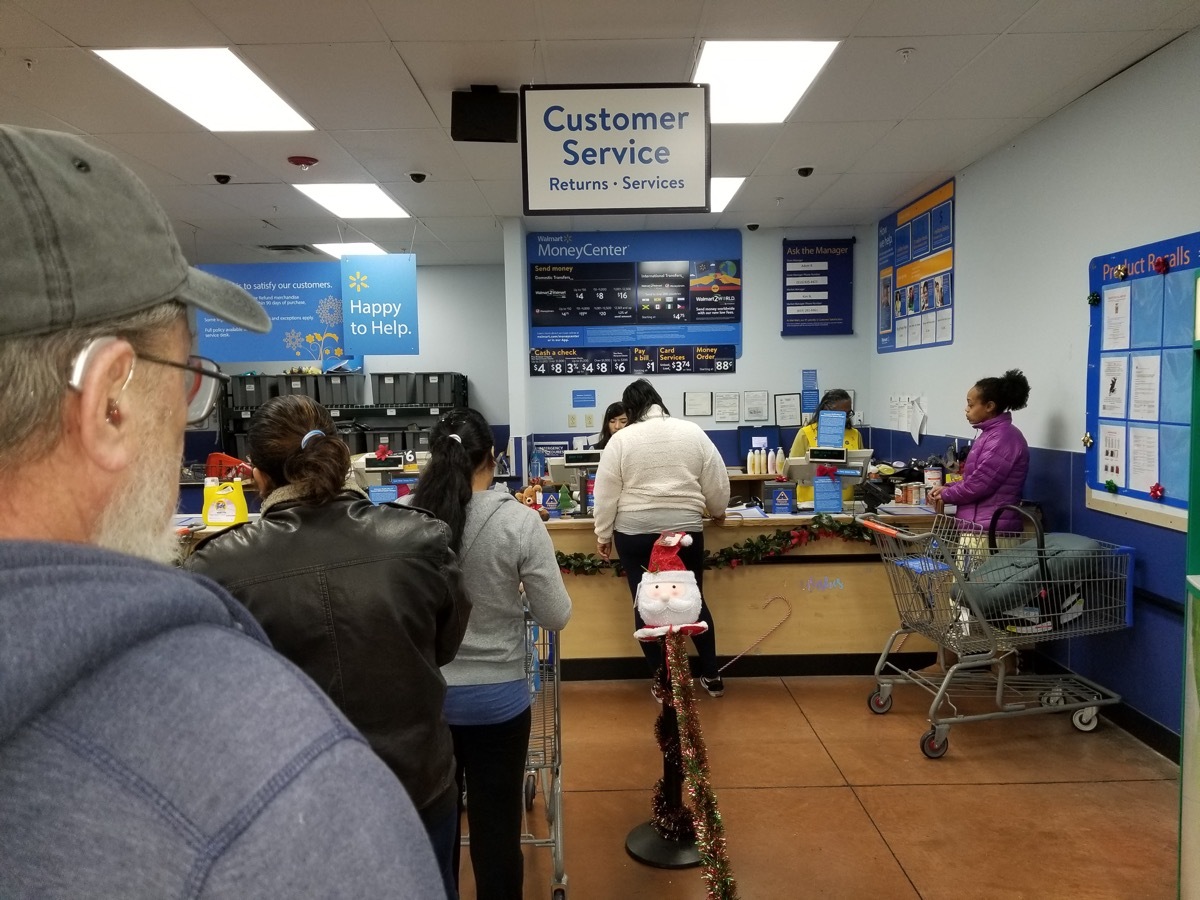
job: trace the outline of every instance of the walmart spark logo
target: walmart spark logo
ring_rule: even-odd
[[[365,289],[369,289],[368,276],[358,272],[350,276],[349,285],[350,289],[360,292]]]

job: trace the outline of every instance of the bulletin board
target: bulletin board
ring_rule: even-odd
[[[933,346],[946,346],[953,343],[955,311],[954,258],[955,248],[955,183],[952,179],[878,223],[878,266],[877,353],[904,351]]]
[[[1089,507],[1185,531],[1189,476],[1192,376],[1198,279],[1200,275],[1200,232],[1093,258],[1089,268],[1090,325],[1088,363],[1085,472]]]

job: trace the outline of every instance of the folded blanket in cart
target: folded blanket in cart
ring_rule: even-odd
[[[1035,633],[1066,625],[1083,615],[1086,604],[1089,585],[1103,574],[1105,560],[1112,552],[1091,538],[1070,534],[1051,533],[1045,536],[1043,549],[1039,549],[1036,539],[1028,541],[1013,548],[998,550],[972,569],[968,580],[952,585],[951,594],[955,600],[964,601],[969,595],[986,619],[1003,622],[1002,626],[1015,633]]]

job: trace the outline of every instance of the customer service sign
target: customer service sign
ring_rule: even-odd
[[[710,135],[707,85],[685,84],[681,85],[575,85],[526,86],[520,91],[525,214],[709,212]]]

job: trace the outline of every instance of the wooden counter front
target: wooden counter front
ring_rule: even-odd
[[[758,656],[778,656],[825,654],[880,654],[887,636],[898,627],[898,617],[891,587],[874,543],[847,541],[835,536],[813,541],[772,560],[741,565],[732,569],[709,569],[704,574],[703,594],[714,616],[718,653],[723,658],[740,654],[786,615],[788,606],[779,601],[766,605],[774,597],[783,597],[791,603],[792,615],[752,653]],[[560,637],[563,659],[605,659],[641,656],[633,635],[633,606],[626,579],[607,570],[596,575],[563,575],[573,603],[572,620]],[[775,516],[741,521],[730,518],[723,525],[708,523],[704,532],[706,549],[715,551],[750,538],[812,521],[812,516]],[[546,524],[556,549],[566,553],[596,553],[592,520],[554,520]],[[931,651],[936,648],[917,636],[909,636],[904,651]],[[918,527],[929,522],[905,516],[904,525]]]

